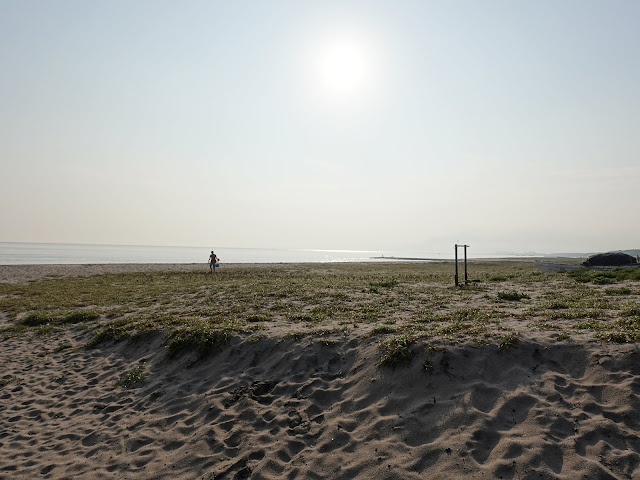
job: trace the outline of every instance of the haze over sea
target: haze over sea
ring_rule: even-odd
[[[206,247],[102,245],[76,244],[0,242],[0,264],[7,265],[42,264],[93,264],[116,263],[201,263],[206,264],[209,252],[213,249],[221,259],[221,263],[272,263],[337,262],[353,262],[384,261],[381,256],[390,257],[432,259],[450,259],[454,258],[453,245],[450,252],[411,252],[290,249]],[[469,249],[468,258],[516,257],[529,256],[526,254],[475,254]]]

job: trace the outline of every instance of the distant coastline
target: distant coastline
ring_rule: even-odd
[[[371,257],[372,260],[384,260],[407,261],[437,261],[452,260],[445,258],[436,258],[414,257],[405,257],[391,256],[387,256],[381,255],[383,256],[379,256]]]
[[[187,264],[206,263],[211,249],[215,251],[223,265],[231,263],[312,263],[414,261],[440,261],[453,260],[453,252],[437,253],[402,251],[390,251],[388,255],[377,251],[260,248],[237,248],[219,247],[214,245],[199,247],[166,246],[76,244],[0,242],[0,265],[101,264]],[[528,258],[521,255],[498,254],[492,255],[472,255],[468,258]]]
[[[453,251],[442,252],[392,251],[385,253],[380,251],[256,248],[241,248],[217,247],[216,245],[197,247],[167,246],[74,244],[46,243],[0,242],[0,265],[78,264],[113,264],[142,263],[147,264],[206,263],[210,250],[215,250],[223,263],[308,263],[418,261],[431,262],[453,260]],[[587,258],[591,253],[574,253],[552,254],[500,252],[489,254],[478,254],[471,250],[468,259],[488,259]],[[640,255],[640,249],[622,251],[634,256]]]

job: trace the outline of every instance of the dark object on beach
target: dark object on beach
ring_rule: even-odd
[[[454,248],[455,252],[455,286],[468,285],[469,281],[468,279],[467,264],[467,249],[470,245],[461,245],[455,244]],[[458,272],[458,249],[459,247],[464,249],[464,283],[459,281]]]
[[[638,263],[635,257],[622,252],[610,252],[606,253],[601,253],[590,256],[583,264],[585,266],[620,266],[637,264]]]

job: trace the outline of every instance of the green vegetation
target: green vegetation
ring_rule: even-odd
[[[409,364],[413,356],[411,349],[412,344],[415,343],[415,338],[409,335],[405,334],[393,337],[386,340],[380,344],[380,347],[382,354],[380,361],[380,365],[394,367],[400,365],[405,366]]]
[[[379,293],[380,289],[392,289],[398,286],[399,282],[394,278],[388,280],[382,279],[382,280],[370,282],[369,291],[373,293]]]
[[[344,336],[380,338],[382,365],[401,365],[411,361],[411,343],[430,342],[466,342],[477,346],[492,344],[508,350],[517,344],[519,334],[534,331],[554,332],[558,339],[587,335],[607,341],[632,342],[640,339],[640,289],[635,269],[581,270],[564,273],[541,273],[530,261],[470,261],[469,278],[480,281],[458,289],[453,284],[453,264],[449,262],[235,266],[211,275],[206,271],[105,274],[87,277],[63,277],[20,284],[0,284],[0,313],[7,321],[0,330],[0,341],[16,335],[57,335],[66,328],[86,332],[88,346],[95,348],[109,342],[118,342],[152,336],[165,344],[169,357],[192,352],[199,358],[223,347],[234,337],[255,341],[268,337],[299,339],[315,338],[328,348],[339,344]],[[57,351],[72,347],[64,343]],[[602,279],[619,285],[608,286]]]
[[[604,285],[622,282],[627,280],[636,281],[640,281],[640,268],[621,268],[603,269],[578,269],[567,272],[567,275],[578,282],[585,283],[590,283],[598,285]]]
[[[499,300],[510,301],[519,301],[523,299],[529,299],[530,297],[529,295],[518,292],[514,290],[515,291],[498,292],[497,296]]]
[[[113,321],[103,325],[99,326],[86,346],[91,348],[95,347],[104,342],[109,341],[119,341],[134,338],[143,334],[163,329],[165,323],[160,320],[156,322],[149,320],[144,320],[133,317],[125,317]]]
[[[607,288],[605,291],[606,294],[611,295],[630,295],[632,294],[632,290],[630,288],[626,287],[621,287],[617,288],[611,287],[613,288]]]
[[[91,311],[76,311],[78,312],[73,312],[69,314],[62,319],[61,318],[61,323],[78,323],[87,322],[98,319],[101,316],[97,312]]]
[[[381,325],[374,327],[371,331],[371,335],[374,336],[384,334],[388,334],[395,333],[397,329],[392,326],[388,325]]]
[[[49,325],[55,325],[79,323],[95,320],[99,318],[99,314],[93,311],[76,311],[67,314],[61,317],[55,316],[49,313],[37,312],[31,313],[18,322],[19,324],[31,327]]]
[[[201,357],[210,352],[214,347],[225,344],[231,337],[233,329],[218,329],[206,320],[198,319],[193,319],[183,325],[180,325],[169,334],[167,341],[167,350],[170,358],[181,352],[187,350],[195,350]]]
[[[502,337],[498,342],[498,348],[503,351],[512,349],[516,347],[519,342],[518,334],[514,333],[510,333]]]
[[[502,275],[495,275],[488,278],[490,279],[487,279],[491,282],[504,282],[508,280],[508,279],[506,276]]]
[[[36,312],[28,315],[19,322],[21,325],[34,327],[48,324],[52,323],[53,319],[45,314],[39,313]]]
[[[140,383],[144,381],[143,373],[146,367],[144,363],[126,371],[120,376],[119,380],[115,383],[115,387],[125,388],[126,389],[131,388]]]
[[[576,329],[592,331],[599,338],[606,341],[619,343],[634,342],[640,341],[640,304],[632,303],[623,306],[618,317],[613,320],[609,320],[600,318],[580,322],[576,325]]]

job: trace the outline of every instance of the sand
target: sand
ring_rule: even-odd
[[[16,265],[0,265],[0,282],[14,283],[18,283],[46,278],[51,278],[67,276],[85,276],[109,273],[142,272],[175,271],[197,271],[209,268],[206,263],[204,264],[68,264]],[[251,265],[258,268],[258,264]]]
[[[1,338],[0,408],[0,478],[291,479],[557,478],[564,479],[589,478],[599,479],[640,478],[640,351],[635,344],[609,344],[590,339],[555,342],[544,332],[529,332],[514,349],[503,351],[492,345],[476,347],[462,341],[428,352],[421,348],[409,367],[380,367],[379,339],[351,334],[328,346],[313,338],[297,340],[267,337],[252,342],[236,338],[222,350],[198,361],[191,355],[168,359],[160,335],[88,349],[84,347],[91,333],[79,328],[69,328],[53,338],[28,334]],[[92,274],[119,269],[157,268],[153,266],[32,266],[28,267],[0,267],[2,281],[24,281],[50,275]],[[144,381],[127,389],[115,386],[123,372],[144,364]]]

